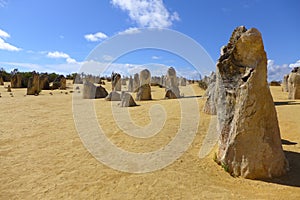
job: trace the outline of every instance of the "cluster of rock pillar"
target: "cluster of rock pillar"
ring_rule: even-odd
[[[296,99],[300,99],[300,67],[295,67],[291,72],[291,73],[284,76],[283,79],[282,87],[284,92],[288,92],[288,99],[294,100]]]

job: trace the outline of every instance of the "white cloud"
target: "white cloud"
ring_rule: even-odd
[[[8,33],[0,29],[0,49],[4,50],[13,51],[19,51],[22,49],[17,47],[16,47],[6,42],[5,39],[9,38],[11,36]],[[0,4],[1,6],[1,2],[0,0]]]
[[[139,29],[134,27],[135,28],[132,27],[130,28],[129,28],[123,31],[118,33],[120,35],[132,34],[136,34],[141,32]]]
[[[279,65],[274,63],[276,62],[273,60],[268,60],[267,64],[268,74],[268,81],[274,81],[272,80],[278,81],[282,80],[284,75],[290,73],[291,69],[288,64]]]
[[[152,59],[155,60],[161,59],[161,57],[157,56],[152,56]]]
[[[76,63],[77,61],[69,56],[68,54],[61,52],[55,51],[53,52],[48,52],[47,57],[52,58],[62,58],[66,59],[66,62],[69,63]]]
[[[113,59],[113,57],[109,55],[103,55],[102,58],[104,61],[112,61]]]
[[[3,38],[9,38],[10,36],[8,33],[0,29],[0,37]]]
[[[111,2],[115,7],[119,7],[121,10],[126,11],[128,12],[130,19],[136,23],[141,27],[160,28],[166,28],[172,26],[173,22],[174,21],[178,21],[180,20],[179,16],[177,12],[170,13],[166,8],[162,0],[111,0]]]
[[[0,39],[0,49],[4,50],[13,51],[20,51],[21,49],[10,44],[6,42],[1,38]]]
[[[47,57],[52,58],[67,58],[71,57],[67,54],[62,52],[54,51],[56,52],[48,52]]]
[[[300,60],[299,60],[297,61],[295,62],[297,63],[293,63],[289,65],[290,68],[299,67],[300,67]]]
[[[88,34],[84,36],[87,41],[95,42],[103,40],[109,37],[105,34],[101,32],[98,32],[94,34]]]
[[[72,58],[68,58],[66,59],[67,63],[76,63],[78,62],[74,59]]]

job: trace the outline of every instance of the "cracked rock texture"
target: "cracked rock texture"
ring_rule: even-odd
[[[254,28],[247,30],[243,25],[235,29],[227,45],[222,48],[221,55],[217,64],[216,77],[217,111],[218,122],[217,126],[217,130],[220,135],[219,144],[216,160],[220,164],[233,176],[240,176],[251,179],[258,179],[276,177],[286,174],[288,164],[283,151],[281,141],[280,132],[278,124],[277,115],[267,81],[267,59],[262,40],[261,34],[258,30]]]

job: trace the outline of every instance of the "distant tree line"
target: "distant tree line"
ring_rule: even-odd
[[[24,79],[27,80],[32,76],[32,72],[20,72],[17,68],[13,69],[10,73],[5,70],[4,68],[0,68],[0,78],[1,76],[4,82],[9,82],[11,81],[11,77],[16,74],[21,74]],[[47,75],[48,77],[49,82],[53,82],[60,74],[54,73],[54,72],[52,73],[38,73],[41,75]],[[66,75],[66,79],[74,80],[76,78],[77,74],[78,73],[71,73],[73,74]]]

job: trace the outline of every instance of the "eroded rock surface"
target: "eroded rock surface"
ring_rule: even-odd
[[[86,80],[84,83],[83,88],[83,98],[86,99],[92,99],[103,98],[107,97],[108,93],[105,88],[100,85],[101,86],[97,86],[93,84],[93,83]]]
[[[216,107],[216,103],[218,96],[216,94],[216,75],[214,72],[210,75],[211,76],[207,78],[206,82],[208,86],[206,90],[205,95],[207,98],[206,102],[203,108],[203,112],[207,113],[205,114],[216,115],[217,113]]]
[[[152,99],[151,92],[150,79],[151,81],[151,74],[149,70],[147,69],[145,69],[140,72],[139,81],[140,79],[140,85],[137,90],[136,100],[140,101],[143,100],[150,100]]]
[[[39,78],[39,74],[38,74],[35,72],[33,72],[31,77],[28,79],[27,90],[27,95],[38,95],[40,92],[41,91],[39,85],[40,87]]]
[[[117,73],[115,73],[113,72],[111,76],[112,84],[112,91],[121,91],[121,75]]]
[[[121,102],[120,106],[123,107],[130,107],[135,106],[137,105],[133,98],[130,94],[126,92],[122,92],[121,95]]]
[[[168,98],[178,98],[180,97],[180,93],[178,85],[178,82],[175,69],[172,67],[171,67],[167,70],[166,83],[166,91],[168,92],[169,90],[175,95],[168,95]],[[167,93],[166,95],[167,98]],[[170,94],[170,91],[169,93]]]
[[[221,55],[217,64],[216,87],[216,91],[218,95],[217,106],[217,115],[218,119],[217,130],[220,135],[219,142],[219,146],[216,159],[228,172],[234,176],[240,176],[252,179],[269,178],[283,175],[286,173],[288,164],[282,149],[280,133],[275,106],[267,82],[267,59],[262,40],[261,34],[258,30],[254,28],[248,30],[242,26],[235,29],[227,46],[223,47]]]
[[[288,93],[288,98],[293,100],[298,99],[300,99],[300,67],[295,67],[289,75],[288,80],[288,89],[289,95]]]

